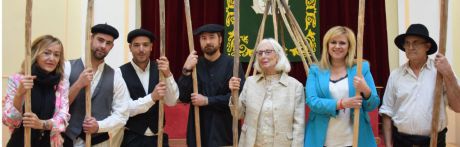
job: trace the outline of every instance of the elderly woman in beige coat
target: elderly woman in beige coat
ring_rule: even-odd
[[[253,67],[261,74],[253,76],[247,78],[239,98],[238,112],[237,116],[244,119],[244,124],[242,125],[239,146],[244,147],[298,147],[303,146],[304,142],[305,111],[304,88],[302,84],[297,80],[291,77],[287,74],[290,70],[290,64],[282,48],[276,40],[270,38],[262,40],[256,49],[256,60]],[[232,77],[229,83],[230,90],[240,90],[240,78]],[[235,109],[233,104],[230,102],[230,108]]]

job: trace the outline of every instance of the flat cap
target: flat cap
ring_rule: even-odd
[[[199,35],[204,32],[214,33],[215,32],[222,32],[224,31],[224,27],[222,25],[216,24],[208,24],[204,25],[200,27],[194,31],[194,35]]]
[[[101,33],[106,34],[111,36],[115,39],[117,39],[119,36],[119,34],[117,30],[113,27],[107,24],[98,24],[94,26],[91,29],[91,33],[95,34],[96,33]]]
[[[149,38],[151,42],[153,42],[155,38],[152,32],[149,31],[145,29],[135,29],[128,33],[127,39],[128,43],[131,43],[132,42],[134,38],[141,36],[144,36]]]

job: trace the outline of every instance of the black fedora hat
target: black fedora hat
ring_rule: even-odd
[[[427,56],[436,52],[438,47],[436,43],[429,35],[428,29],[422,24],[413,24],[411,25],[410,25],[405,34],[401,34],[395,38],[394,42],[398,48],[402,50],[402,51],[406,51],[405,50],[403,46],[405,41],[405,37],[408,36],[417,36],[421,37],[425,39],[430,43],[431,43],[431,47],[427,52]]]

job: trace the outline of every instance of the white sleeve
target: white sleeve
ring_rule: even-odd
[[[71,72],[70,74],[71,70],[71,66],[69,61],[65,61],[64,64],[64,79],[68,81],[69,81],[69,79]],[[70,84],[69,86],[71,86]]]
[[[152,100],[151,95],[151,93],[147,95],[136,100],[134,100],[130,99],[129,106],[130,117],[143,113],[147,112],[156,102]],[[164,100],[165,100],[165,104],[169,106],[174,106],[177,102],[177,100],[179,96],[179,92],[177,84],[174,79],[173,76],[172,76],[165,79],[165,82],[168,90]]]
[[[384,114],[390,117],[393,117],[393,109],[396,97],[395,93],[394,82],[396,73],[391,73],[388,79],[388,81],[385,90],[382,104],[379,110],[379,114],[381,115]]]
[[[175,81],[173,76],[171,76],[167,78],[166,77],[165,81],[167,88],[167,93],[164,100],[165,100],[165,104],[169,106],[175,106],[177,102],[179,95],[178,85],[177,85],[176,81]]]
[[[100,121],[98,121],[99,128],[98,133],[103,132],[107,132],[114,129],[121,127],[123,127],[126,123],[129,117],[129,113],[128,109],[129,105],[129,98],[130,96],[125,83],[121,75],[117,72],[115,72],[114,77],[113,101],[112,104],[112,111],[111,115],[104,119]]]

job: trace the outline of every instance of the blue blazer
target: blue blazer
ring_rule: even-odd
[[[331,95],[329,90],[330,70],[325,70],[321,69],[316,65],[311,65],[309,74],[306,85],[306,102],[311,110],[309,116],[306,128],[305,142],[304,147],[323,147],[325,142],[327,128],[331,117],[335,117],[339,113],[336,109],[337,102]],[[363,112],[368,112],[374,110],[378,106],[380,102],[370,70],[368,62],[363,62],[362,69],[362,74],[371,90],[371,95],[368,100],[363,100],[362,108],[360,110],[360,119],[358,145],[360,147],[377,147],[376,142],[372,130],[368,114]],[[349,96],[351,97],[355,96],[355,89],[353,85],[353,79],[356,74],[356,64],[352,67],[347,69],[348,76]],[[353,110],[352,108],[351,113],[352,121],[354,116]]]

